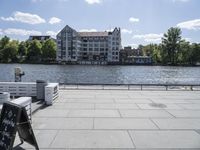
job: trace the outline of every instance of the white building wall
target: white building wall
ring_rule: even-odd
[[[92,54],[93,55],[100,55],[102,52],[107,58],[105,59],[109,62],[119,62],[119,52],[121,48],[121,36],[120,29],[115,28],[113,32],[108,32],[108,37],[105,37],[108,39],[103,42],[99,42],[102,40],[98,40],[94,38],[102,38],[100,37],[87,37],[87,42],[83,42],[84,37],[81,42],[81,38],[76,31],[68,26],[66,26],[57,36],[57,60],[58,62],[65,61],[71,61],[75,62],[79,60],[82,57],[83,53],[87,53],[88,55]],[[87,44],[88,45],[84,48],[88,49],[85,52],[84,49],[83,44]],[[100,49],[105,49],[103,50]]]

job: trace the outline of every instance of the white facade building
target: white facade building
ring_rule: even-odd
[[[104,61],[112,63],[116,63],[119,62],[119,52],[121,48],[121,34],[120,29],[116,28],[111,32],[78,32],[70,27],[66,26],[58,33],[57,38],[57,61],[60,62],[69,62],[90,61]]]

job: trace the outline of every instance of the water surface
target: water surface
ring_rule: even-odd
[[[154,84],[159,83],[173,83],[173,84],[177,83],[182,84],[180,83],[191,84],[200,84],[200,67],[182,67],[160,66],[103,66],[81,65],[41,65],[19,64],[0,64],[0,81],[14,81],[14,67],[21,67],[25,73],[25,76],[22,77],[22,81],[34,82],[38,79],[47,80],[50,82],[71,83],[85,83],[114,84],[118,83],[121,84],[126,83],[132,84],[141,83],[145,84],[154,83]]]

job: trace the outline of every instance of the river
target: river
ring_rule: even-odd
[[[82,65],[41,65],[19,64],[0,64],[0,82],[7,81],[14,81],[14,67],[21,67],[25,74],[22,78],[22,81],[34,82],[39,79],[46,80],[50,82],[71,83],[88,83],[109,84],[149,84],[151,83],[156,84],[161,83],[184,84],[200,84],[200,67],[182,67],[160,66],[104,66]]]

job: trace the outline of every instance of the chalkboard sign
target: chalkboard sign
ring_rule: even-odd
[[[34,134],[30,123],[28,117],[27,113],[24,107],[8,102],[6,103],[4,103],[3,106],[1,113],[0,122],[0,150],[11,150],[13,149],[13,145],[15,138],[17,130],[18,131],[21,141],[25,141],[34,146],[35,146],[36,149],[39,150]]]
[[[4,103],[3,108],[1,112],[0,125],[0,150],[11,150],[15,139],[16,132],[16,128],[17,122],[21,113],[21,109],[14,105],[10,105],[6,103]]]
[[[17,128],[18,133],[21,140],[22,141],[24,141],[36,147],[36,149],[40,150],[39,149],[34,135],[34,133],[31,126],[30,122],[27,120],[29,120],[25,107],[23,107],[21,112],[21,116],[18,123]]]

